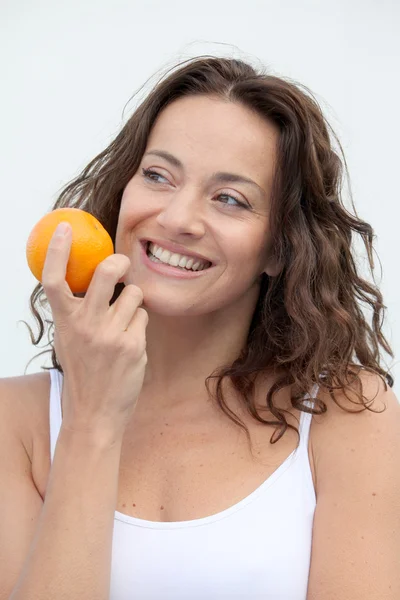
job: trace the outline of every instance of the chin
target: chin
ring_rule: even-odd
[[[213,300],[204,298],[201,301],[198,297],[190,298],[187,296],[183,298],[179,298],[175,292],[171,298],[166,295],[162,296],[159,294],[150,294],[143,290],[144,294],[143,307],[151,313],[161,315],[167,317],[186,317],[191,318],[196,317],[209,319],[217,316],[220,311],[220,315],[226,315],[227,311],[235,310],[235,305],[229,304],[226,298],[222,299],[218,303],[216,297]],[[239,306],[236,310],[240,310]]]
[[[144,297],[144,300],[142,306],[150,313],[161,315],[167,317],[175,317],[196,316],[204,313],[201,311],[194,309],[190,307],[186,304],[179,305],[178,303],[174,303],[162,301],[160,298],[155,298],[151,299]]]

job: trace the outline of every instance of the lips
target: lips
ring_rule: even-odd
[[[179,280],[195,279],[203,277],[210,269],[208,268],[193,271],[192,269],[178,268],[163,262],[156,259],[153,260],[146,250],[147,243],[145,241],[140,243],[140,252],[141,258],[146,268],[156,273],[158,273],[162,276],[167,276]]]
[[[193,259],[208,263],[208,266],[212,266],[214,263],[210,259],[203,255],[191,252],[185,248],[178,245],[167,242],[163,242],[162,240],[152,239],[141,239],[140,242],[144,248],[147,254],[148,248],[150,243],[153,243],[172,253],[176,253]]]

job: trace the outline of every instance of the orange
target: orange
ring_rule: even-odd
[[[47,214],[39,220],[29,235],[26,248],[26,255],[29,267],[36,279],[41,282],[42,273],[46,257],[48,246],[58,224],[64,220],[72,226],[72,244],[66,272],[66,280],[73,293],[83,293],[87,291],[94,272],[98,264],[114,252],[112,239],[100,222],[91,214],[83,210],[74,208],[59,208]]]

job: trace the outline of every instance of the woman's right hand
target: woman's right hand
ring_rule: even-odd
[[[116,301],[110,306],[116,285],[130,268],[130,258],[121,254],[113,254],[101,262],[97,267],[85,296],[80,298],[74,296],[65,278],[72,240],[72,227],[67,223],[67,232],[63,235],[54,234],[48,248],[42,275],[42,284],[52,311],[55,330],[54,341],[57,358],[64,372],[63,401],[63,428],[102,435],[121,436],[132,414],[142,387],[147,362],[145,333],[148,320],[147,312],[142,308],[143,294],[140,288],[131,284],[126,286]]]

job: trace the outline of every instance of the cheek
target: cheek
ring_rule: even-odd
[[[120,210],[118,218],[116,237],[116,242],[120,241],[134,229],[138,224],[149,216],[150,216],[149,203],[137,193],[135,194],[132,188],[129,190],[125,190],[121,202]]]
[[[232,240],[228,246],[228,251],[229,263],[234,266],[243,271],[245,278],[247,273],[248,273],[250,277],[252,272],[258,270],[265,260],[266,252],[266,246],[265,235],[259,236],[252,231],[250,231],[245,235],[240,237],[240,241],[236,240]]]
[[[136,211],[134,211],[132,207],[128,208],[121,205],[121,208],[119,214],[116,233],[115,246],[115,253],[123,253],[128,250],[129,240],[132,230],[135,228],[138,221],[138,216]]]

